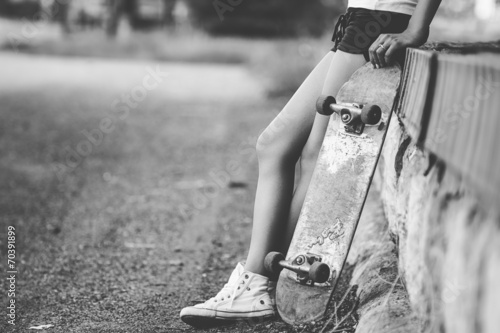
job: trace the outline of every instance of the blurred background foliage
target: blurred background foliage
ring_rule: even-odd
[[[37,14],[41,9],[41,3],[37,1],[21,1],[23,2],[16,1],[2,0],[0,3],[0,15],[7,17],[14,18],[31,17]]]
[[[189,0],[53,0],[46,1],[30,0],[1,0],[0,5],[0,15],[13,18],[31,18],[39,16],[40,12],[45,10],[55,20],[65,20],[68,13],[68,20],[72,20],[79,25],[109,25],[118,15],[122,14],[127,17],[133,28],[141,29],[173,24],[176,6],[180,4],[189,10],[189,18],[195,26],[215,35],[258,36],[268,37],[309,35],[318,36],[322,34],[332,20],[345,10],[346,0],[251,0],[215,0],[211,1]]]
[[[209,1],[187,0],[195,24],[210,33],[220,35],[259,36],[267,37],[286,36],[321,35],[336,17],[346,9],[343,1],[329,2],[317,0],[256,0],[248,1],[242,0],[232,2],[241,4],[233,7],[228,2],[220,1]]]
[[[262,76],[271,96],[290,96],[320,59],[332,46],[331,37],[337,17],[346,10],[348,0],[9,0],[0,0],[0,49],[27,53],[79,57],[94,57],[140,59],[163,61],[195,62],[246,65],[255,73]],[[463,42],[500,40],[500,0],[455,0],[443,2],[431,29],[430,39]]]

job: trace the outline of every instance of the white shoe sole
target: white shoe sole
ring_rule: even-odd
[[[181,317],[182,321],[187,324],[197,328],[209,328],[218,326],[227,325],[239,321],[248,322],[249,324],[256,325],[275,317],[275,313],[269,313],[269,311],[256,312],[258,313],[253,312],[250,316],[247,313],[243,318],[241,313],[228,313],[223,316],[208,317],[204,316],[190,315],[186,315]]]

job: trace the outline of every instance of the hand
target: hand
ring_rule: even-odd
[[[408,47],[419,46],[425,43],[428,37],[429,32],[428,29],[420,29],[415,32],[408,29],[400,34],[381,34],[373,44],[369,48],[370,61],[375,68],[382,68],[392,63],[393,57],[397,51],[399,51]]]

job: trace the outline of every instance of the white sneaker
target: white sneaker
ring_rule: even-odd
[[[180,318],[186,323],[195,327],[204,328],[221,324],[221,321],[232,321],[250,319],[265,319],[275,316],[274,303],[268,291],[269,281],[268,277],[245,271],[240,262],[231,274],[228,282],[216,296],[201,304],[184,308],[180,314]]]

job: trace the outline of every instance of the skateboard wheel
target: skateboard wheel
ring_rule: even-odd
[[[367,104],[369,105],[364,106],[361,113],[361,119],[364,124],[370,125],[374,125],[378,123],[380,121],[382,113],[381,109],[379,106],[371,104]]]
[[[311,266],[309,272],[309,278],[313,281],[317,283],[323,283],[327,281],[330,276],[330,269],[328,265],[327,264],[316,261]]]
[[[331,109],[330,105],[332,104],[336,104],[336,99],[332,96],[320,96],[317,101],[316,104],[316,110],[319,114],[323,115],[328,116],[332,115],[334,111]]]
[[[274,274],[279,274],[282,268],[279,264],[280,261],[285,260],[285,258],[283,254],[279,252],[271,252],[266,255],[264,262],[264,265],[267,271]]]

